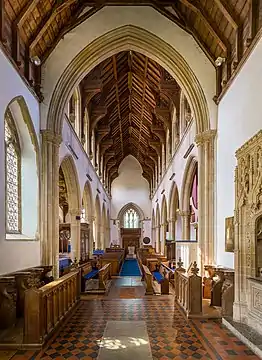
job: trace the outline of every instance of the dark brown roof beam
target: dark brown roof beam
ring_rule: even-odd
[[[80,17],[79,16],[82,12],[85,6],[82,5],[77,8],[76,12],[72,15],[70,19],[70,23],[65,27],[61,29],[55,40],[45,53],[42,60],[42,63],[44,63],[48,57],[52,52],[63,37],[69,32],[86,20],[93,15],[98,11],[103,8],[103,5],[96,5],[98,6],[92,8]]]
[[[5,18],[5,11],[4,7],[5,3],[5,0],[0,0],[0,41],[4,44],[6,43],[6,39],[4,37]]]
[[[229,46],[229,44],[227,40],[224,36],[220,31],[216,24],[214,23],[200,2],[201,1],[195,0],[190,1],[188,0],[178,0],[198,15],[202,20],[214,38],[216,39],[226,56],[228,56]]]
[[[119,97],[119,93],[118,84],[117,79],[118,81],[117,69],[117,65],[116,56],[113,56],[112,58],[113,64],[114,76],[117,83],[116,82],[115,88],[117,104],[118,115],[119,123],[119,130],[120,134],[121,146],[122,156],[124,155],[124,151],[122,135],[122,131],[121,116],[121,111]]]
[[[151,6],[162,15],[173,22],[187,32],[190,32],[190,30],[187,25],[183,18],[178,17],[180,18],[178,18],[173,14],[166,9],[165,10],[165,6],[168,6],[173,5],[172,3],[168,5],[166,5],[162,4],[162,1],[158,3],[154,1],[152,1],[152,5]]]
[[[151,3],[158,5],[156,4],[163,6],[168,6],[172,5],[173,1],[171,0],[123,0],[115,0],[103,1],[101,0],[100,3],[103,3],[108,6],[119,6],[123,5],[128,6],[150,6],[153,4]],[[100,1],[90,0],[82,0],[82,4],[83,3],[87,6],[96,6],[96,4]]]
[[[101,145],[101,155],[103,155],[107,149],[108,150],[112,145],[113,147],[114,142],[112,138],[108,139],[102,142]]]
[[[91,130],[93,130],[101,119],[106,116],[107,112],[107,107],[104,105],[97,105],[92,111],[90,115]]]
[[[17,27],[20,28],[22,27],[27,18],[30,13],[31,15],[31,13],[41,0],[27,0],[26,5],[23,7],[16,20]]]
[[[164,143],[165,145],[166,139],[166,134],[163,128],[159,126],[155,125],[154,126],[152,123],[151,128],[152,133],[153,133],[160,139],[161,143]]]
[[[105,136],[109,134],[110,130],[110,126],[108,125],[100,125],[98,129],[96,131],[96,140],[99,145],[100,143]]]
[[[187,21],[182,13],[179,9],[177,5],[178,4],[173,4],[172,6],[174,10],[179,16],[182,19],[186,22],[187,22],[188,29],[190,29],[190,33],[192,37],[193,37],[200,47],[212,64],[215,65],[215,60],[214,56],[211,52],[209,48],[204,42],[201,37],[197,34],[196,33],[192,24]]]
[[[171,116],[170,111],[169,109],[161,108],[158,106],[156,106],[155,111],[156,116],[162,120],[169,130],[170,128],[171,130]]]
[[[227,20],[233,28],[235,30],[236,42],[235,40],[236,52],[236,60],[233,65],[234,69],[236,68],[238,64],[241,59],[243,52],[243,48],[242,44],[243,38],[243,27],[240,21],[233,8],[228,1],[224,0],[214,0],[217,6]]]
[[[248,16],[249,17],[248,21],[249,25],[249,33],[248,37],[246,41],[246,45],[249,46],[257,33],[258,29],[258,23],[259,5],[259,1],[261,0],[248,0],[248,1],[250,5]]]
[[[47,19],[42,26],[40,26],[37,32],[33,38],[30,42],[29,47],[31,51],[36,45],[43,36],[51,24],[59,13],[60,13],[70,6],[71,4],[76,3],[77,0],[67,0],[67,1],[61,4],[60,2],[56,2],[56,4],[53,8],[51,13]]]

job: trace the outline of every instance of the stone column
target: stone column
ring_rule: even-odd
[[[159,253],[161,252],[160,245],[160,225],[159,225],[157,226],[156,227],[156,252]]]
[[[71,237],[71,257],[74,262],[75,258],[76,258],[78,262],[80,258],[80,233],[81,225],[80,220],[77,220],[77,217],[80,217],[81,213],[81,209],[70,209],[69,212],[70,219]]]
[[[176,220],[175,218],[171,218],[169,221],[169,234],[171,239],[174,240],[176,239]]]
[[[41,187],[41,261],[42,265],[53,265],[53,274],[54,278],[59,278],[59,188],[58,184],[59,180],[59,147],[62,141],[62,137],[49,130],[41,130],[42,138],[42,171],[41,178],[42,178]]]
[[[166,232],[166,223],[162,223],[164,224],[161,224],[161,236],[160,234],[161,238],[160,236],[161,240],[161,244],[160,246],[161,250],[161,254],[165,255],[163,254],[165,254],[165,248]]]
[[[190,221],[191,213],[188,211],[180,211],[180,214],[182,222],[182,240],[190,240]]]
[[[201,273],[204,274],[204,264],[214,264],[215,260],[214,255],[214,209],[215,205],[214,200],[214,147],[214,141],[216,134],[216,130],[208,130],[208,131],[201,133],[196,136],[195,141],[198,147],[198,230],[199,248],[200,252],[199,256]]]
[[[100,235],[101,249],[105,249],[105,229],[103,224],[101,224],[100,227]]]
[[[91,258],[93,254],[93,243],[94,239],[93,234],[93,226],[94,218],[93,216],[89,216],[88,218],[89,228],[90,229],[89,234],[89,258]]]

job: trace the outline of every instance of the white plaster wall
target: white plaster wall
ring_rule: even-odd
[[[26,241],[18,240],[16,241],[6,240],[5,229],[5,198],[4,145],[4,114],[9,103],[17,96],[22,96],[26,103],[34,125],[36,133],[39,137],[39,105],[37,100],[28,89],[25,84],[0,48],[0,131],[0,198],[0,274],[9,272],[40,264],[40,241]],[[34,215],[37,211],[34,208]]]
[[[41,127],[45,129],[48,108],[53,91],[60,77],[73,58],[90,43],[97,38],[114,29],[126,25],[133,25],[139,27],[152,33],[171,45],[182,55],[197,77],[202,87],[208,103],[211,121],[211,126],[216,128],[217,118],[217,108],[213,100],[216,91],[215,86],[216,77],[214,68],[209,61],[206,56],[191,36],[172,22],[150,7],[132,7],[119,7],[105,7],[86,21],[64,36],[43,66],[43,93],[46,100],[41,105]]]
[[[217,155],[217,263],[227,266],[233,267],[233,253],[227,253],[224,251],[225,245],[225,218],[234,215],[234,203],[235,199],[234,178],[234,171],[236,164],[235,151],[246,141],[262,128],[262,106],[261,95],[262,73],[261,61],[262,57],[262,41],[261,39],[247,61],[220,103],[218,111],[218,132]]]
[[[92,192],[93,204],[93,209],[95,209],[95,199],[98,194],[101,208],[100,211],[102,215],[102,207],[104,202],[106,210],[110,209],[110,201],[96,172],[93,167],[91,162],[89,158],[85,152],[76,134],[66,118],[64,120],[62,133],[63,141],[60,147],[59,155],[60,159],[60,164],[64,158],[67,154],[73,156],[74,161],[77,171],[78,178],[82,200],[85,183],[88,181],[90,184]],[[78,158],[77,160],[69,149],[67,145],[70,145],[74,151]],[[91,177],[92,181],[87,178],[86,173]],[[95,217],[95,211],[93,215]],[[99,189],[100,193],[97,191]]]
[[[142,169],[140,164],[133,156],[129,155],[122,162],[119,167],[119,176],[113,181],[112,186],[111,193],[112,197],[111,204],[111,218],[116,219],[120,210],[128,203],[132,202],[141,208],[144,214],[144,217],[150,219],[151,217],[151,201],[149,197],[150,194],[149,189],[149,185],[146,179],[142,175]],[[151,221],[144,221],[143,227],[144,231],[142,235],[143,237],[147,236],[151,238],[151,225]],[[111,239],[119,240],[119,234],[117,229],[117,225],[113,225],[111,229]],[[150,223],[150,227],[149,228],[148,223]]]

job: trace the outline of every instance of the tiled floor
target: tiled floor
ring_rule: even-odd
[[[83,301],[82,300],[72,316],[57,335],[50,341],[45,350],[38,354],[30,351],[18,351],[11,360],[29,359],[33,360],[44,359],[48,360],[55,359],[97,359],[101,341],[107,321],[129,321],[132,328],[132,321],[145,321],[147,327],[153,360],[184,359],[221,359],[252,360],[259,359],[232,334],[217,321],[199,320],[191,321],[186,319],[179,307],[174,304],[173,296],[155,296],[136,298],[136,292],[143,289],[140,284],[130,283],[126,280],[118,280],[114,285],[108,297]],[[121,298],[120,294],[124,295],[127,290],[126,298]],[[116,354],[115,359],[117,360],[117,351],[112,349]],[[112,297],[118,290],[117,297]],[[133,337],[136,337],[135,327]],[[132,287],[136,291],[131,291]]]

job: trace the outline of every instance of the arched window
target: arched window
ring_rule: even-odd
[[[138,228],[139,226],[139,216],[135,210],[131,208],[126,211],[124,215],[124,228]]]
[[[5,171],[6,193],[6,233],[21,233],[21,150],[18,135],[14,121],[10,112],[7,111],[5,118]]]

